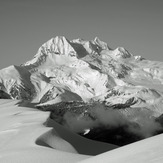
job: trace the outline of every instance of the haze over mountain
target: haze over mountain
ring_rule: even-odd
[[[162,90],[163,80],[163,62],[150,61],[140,56],[135,56],[122,47],[117,47],[115,50],[108,46],[108,44],[102,41],[97,36],[94,40],[88,41],[80,39],[69,40],[63,36],[58,36],[51,39],[42,45],[33,59],[18,66],[13,65],[4,69],[0,70],[0,93],[1,98],[8,98],[26,101],[26,103],[31,103],[41,110],[51,111],[51,117],[74,132],[82,133],[82,135],[90,135],[91,139],[102,128],[110,131],[110,129],[122,127],[129,134],[135,133],[140,139],[151,136],[162,131],[161,119],[163,102]],[[91,131],[95,132],[91,137]]]

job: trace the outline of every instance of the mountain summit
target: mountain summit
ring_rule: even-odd
[[[157,124],[155,124],[156,119],[162,115],[163,111],[163,63],[161,62],[147,60],[140,56],[135,56],[122,47],[119,47],[113,50],[107,44],[96,37],[94,40],[88,41],[78,38],[80,39],[69,40],[63,36],[58,36],[51,39],[42,45],[33,59],[19,66],[11,66],[4,69],[0,70],[0,98],[7,98],[18,99],[36,104],[38,108],[51,109],[57,114],[55,110],[64,109],[67,116],[67,110],[71,110],[70,113],[75,111],[72,109],[78,110],[77,117],[82,119],[88,118],[89,122],[95,121],[96,124],[113,125],[123,124],[127,122],[135,123],[139,125],[139,131],[143,133],[149,126],[156,125],[158,130],[161,127]],[[115,121],[109,120],[106,123],[107,116]],[[87,129],[87,125],[82,128]],[[114,115],[112,119],[110,115]],[[105,120],[102,119],[106,116]],[[148,135],[147,130],[146,133]]]

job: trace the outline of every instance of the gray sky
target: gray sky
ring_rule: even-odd
[[[12,65],[19,65],[31,59],[36,53],[39,47],[45,42],[49,40],[49,39],[58,35],[63,35],[69,39],[82,38],[86,40],[91,40],[96,36],[108,43],[111,48],[115,48],[118,46],[123,46],[131,53],[135,55],[141,55],[147,59],[154,60],[163,61],[162,46],[163,48],[163,0],[0,0],[0,69]]]

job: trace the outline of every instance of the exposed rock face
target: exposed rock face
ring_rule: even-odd
[[[7,93],[2,90],[0,90],[0,99],[10,99],[10,95],[7,94]]]
[[[70,125],[65,116],[70,113],[72,115],[73,110],[77,110],[73,115],[77,117],[76,120],[89,121],[89,125],[85,125],[80,129],[83,130],[91,126],[108,125],[112,125],[124,123],[135,123],[139,125],[139,133],[143,132],[147,126],[147,121],[151,123],[160,131],[160,127],[154,119],[162,115],[163,111],[163,62],[150,61],[145,59],[140,56],[135,56],[129,53],[126,49],[119,47],[113,50],[104,42],[96,38],[91,41],[85,41],[81,39],[78,39],[70,41],[62,36],[57,36],[42,45],[33,59],[19,66],[11,66],[4,69],[0,70],[0,88],[1,98],[7,98],[27,100],[32,103],[37,103],[38,108],[46,110],[53,110],[53,116],[56,115],[65,110],[62,116],[59,121],[64,124]],[[112,121],[104,122],[102,114],[107,115],[104,119],[111,118],[109,114],[113,115],[115,121],[119,121],[116,119],[123,119],[117,123],[112,123]],[[147,132],[147,137],[149,133]]]

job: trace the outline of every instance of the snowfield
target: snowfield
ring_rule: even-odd
[[[137,163],[142,163],[146,162],[155,163],[161,163],[163,160],[162,154],[163,148],[163,134],[156,136],[122,147],[117,148],[117,146],[106,143],[97,142],[83,138],[62,127],[62,126],[53,121],[49,122],[48,123],[49,116],[49,112],[44,112],[37,110],[33,108],[26,107],[22,107],[18,106],[20,101],[16,100],[2,100],[1,98],[0,103],[0,162],[3,163],[56,163],[74,163],[78,162],[85,163],[89,162],[96,163],[124,163],[128,162]],[[53,127],[54,128],[45,126],[47,123]]]
[[[117,146],[105,143],[96,142],[91,140],[88,140],[77,135],[64,128],[60,125],[54,122],[48,122],[49,116],[50,113],[37,110],[32,108],[24,107],[19,107],[18,105],[20,101],[16,100],[2,100],[1,98],[0,103],[0,163],[27,163],[31,162],[46,163],[44,162],[50,163],[71,162],[69,163],[77,162],[84,159],[91,157],[91,155],[95,155],[112,149],[117,148]],[[53,127],[45,127],[47,123]],[[72,146],[75,145],[76,149]],[[82,153],[84,154],[79,154],[79,152]]]

